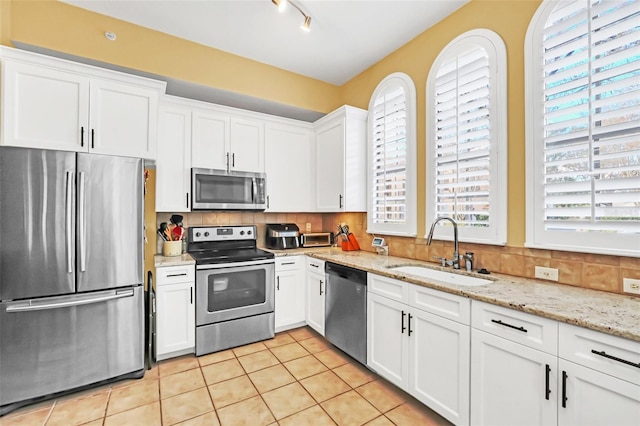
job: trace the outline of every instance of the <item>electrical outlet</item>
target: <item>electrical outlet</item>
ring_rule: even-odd
[[[310,232],[311,230],[311,223],[306,223],[306,232]]]
[[[640,279],[623,278],[623,291],[627,293],[635,294],[640,295]]]
[[[538,278],[546,280],[554,281],[558,282],[558,269],[554,268],[550,268],[538,266],[535,266],[535,277]]]

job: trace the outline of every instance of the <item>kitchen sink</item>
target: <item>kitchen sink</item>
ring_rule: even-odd
[[[421,266],[410,265],[398,265],[396,266],[389,266],[388,269],[399,272],[417,276],[424,278],[456,285],[467,286],[477,286],[489,284],[493,282],[492,280],[474,277],[457,273],[442,271]]]

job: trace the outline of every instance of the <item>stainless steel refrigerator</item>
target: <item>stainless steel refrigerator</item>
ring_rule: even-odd
[[[0,415],[31,401],[118,377],[140,377],[144,374],[143,259],[143,165],[140,159],[56,151],[6,147],[0,147]]]

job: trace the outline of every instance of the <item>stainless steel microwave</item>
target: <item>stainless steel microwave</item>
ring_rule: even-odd
[[[266,173],[238,172],[212,169],[192,168],[191,180],[192,210],[264,210],[266,206]]]

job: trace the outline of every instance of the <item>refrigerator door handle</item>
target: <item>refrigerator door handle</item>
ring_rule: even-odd
[[[65,233],[65,244],[67,260],[67,273],[73,273],[72,250],[72,239],[73,233],[72,226],[73,210],[72,212],[73,204],[73,172],[67,170],[66,175],[66,182],[65,225],[66,226]]]
[[[78,200],[79,208],[78,221],[80,237],[79,242],[80,248],[79,252],[80,256],[80,271],[85,273],[86,267],[86,219],[85,190],[85,172],[79,172],[79,193]]]
[[[6,312],[22,312],[44,310],[71,307],[90,304],[97,303],[134,296],[134,289],[122,291],[109,295],[105,295],[77,300],[78,296],[73,296],[53,303],[44,301],[40,302],[31,300],[13,305],[7,307]]]

